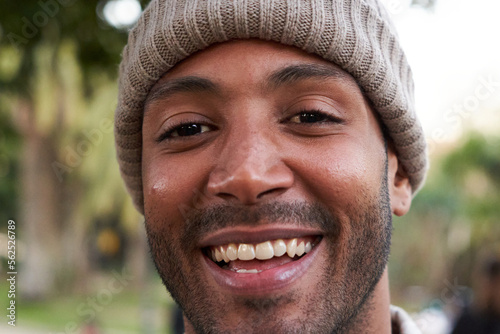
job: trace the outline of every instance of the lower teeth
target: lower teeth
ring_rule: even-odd
[[[262,272],[256,269],[247,270],[245,269],[239,269],[235,271],[238,273],[259,273]]]

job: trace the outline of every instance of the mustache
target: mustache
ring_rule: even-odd
[[[339,233],[340,225],[331,213],[324,206],[317,203],[306,203],[302,202],[288,203],[277,202],[264,204],[254,207],[223,205],[216,205],[201,209],[192,209],[185,214],[185,222],[183,235],[181,239],[186,243],[190,241],[197,240],[206,235],[227,227],[248,226],[257,226],[272,223],[290,224],[296,227],[308,227],[322,230],[326,234],[330,234],[335,235]]]

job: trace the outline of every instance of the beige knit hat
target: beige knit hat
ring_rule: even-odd
[[[115,135],[117,154],[122,176],[138,210],[143,214],[143,195],[141,165],[142,145],[142,118],[144,103],[151,88],[173,66],[192,54],[215,43],[238,39],[257,38],[295,46],[337,64],[355,78],[373,104],[395,145],[399,160],[410,177],[413,193],[419,189],[423,182],[427,168],[426,143],[421,126],[415,115],[412,74],[393,27],[387,14],[378,0],[152,0],[135,27],[131,30],[120,67],[119,90],[119,99],[115,117]]]

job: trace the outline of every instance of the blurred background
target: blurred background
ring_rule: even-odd
[[[32,0],[14,1],[0,2],[0,307],[7,316],[9,282],[8,233],[10,225],[16,225],[16,328],[8,326],[5,314],[0,325],[1,333],[173,333],[172,312],[174,305],[157,276],[149,257],[141,217],[133,208],[119,175],[113,140],[113,117],[117,94],[117,73],[121,50],[126,43],[127,33],[149,1],[127,0]],[[500,258],[500,46],[498,42],[500,2],[495,0],[383,0],[394,19],[415,76],[417,109],[426,132],[431,162],[427,183],[414,200],[410,214],[394,220],[394,235],[390,266],[392,303],[409,311],[425,334],[448,334],[463,310],[478,309],[490,301],[488,287],[500,291],[500,285],[494,286],[487,273],[496,275],[493,263]]]

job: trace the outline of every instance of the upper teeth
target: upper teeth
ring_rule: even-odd
[[[226,245],[213,247],[210,248],[210,255],[212,259],[217,262],[228,262],[236,260],[242,260],[244,261],[256,259],[261,260],[265,260],[282,256],[286,253],[291,258],[296,256],[301,256],[306,253],[310,252],[313,247],[312,241],[303,240],[299,240],[296,238],[284,240],[280,239],[270,241],[266,241],[255,245],[242,243],[238,244],[232,243]]]

